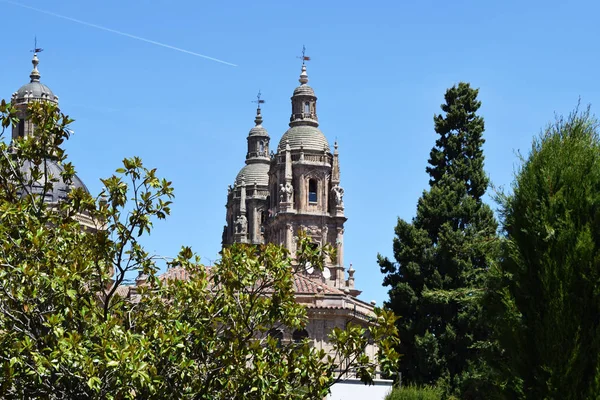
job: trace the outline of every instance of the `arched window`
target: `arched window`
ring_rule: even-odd
[[[264,147],[264,143],[263,141],[259,141],[259,150],[260,154],[264,153],[265,150],[264,149],[265,145]]]
[[[20,137],[24,137],[25,131],[25,120],[21,119],[19,122],[17,127],[18,131],[18,136]]]
[[[277,342],[278,343],[278,347],[280,347],[283,340],[283,334],[282,330],[272,328],[274,329],[270,329],[267,333],[267,336],[274,338]]]
[[[316,179],[311,179],[309,180],[309,184],[308,197],[309,203],[315,203],[318,201],[317,192],[317,187],[318,187]]]
[[[304,329],[300,330],[295,330],[292,335],[292,338],[295,343],[298,343],[309,337],[309,336],[308,332]]]
[[[304,107],[304,113],[306,114],[310,114],[310,102],[305,102]]]

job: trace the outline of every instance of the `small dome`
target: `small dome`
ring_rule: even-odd
[[[298,150],[302,146],[304,150],[317,151],[321,152],[325,149],[330,153],[330,148],[326,138],[319,128],[309,125],[298,125],[296,126],[290,127],[282,137],[278,146],[278,152],[284,151],[288,140],[292,150]]]
[[[304,84],[304,85],[299,86],[294,90],[293,95],[294,96],[309,96],[316,97],[313,89],[309,86]]]
[[[257,185],[264,186],[268,186],[269,176],[268,177],[269,169],[269,163],[260,163],[251,163],[244,166],[240,171],[237,176],[235,181],[237,185],[241,185],[242,181],[242,177],[244,179],[246,186],[250,186],[254,185],[255,180]]]
[[[309,96],[316,97],[313,89],[307,84],[309,80],[306,69],[306,66],[303,62],[301,74],[299,80],[301,85],[297,87],[294,91],[293,96]]]
[[[38,81],[33,81],[22,86],[13,96],[13,102],[18,103],[30,98],[39,99],[43,99],[48,100],[53,102],[57,102],[57,98],[51,90],[50,88]]]
[[[47,169],[50,176],[59,180],[58,182],[54,182],[52,190],[46,193],[46,197],[44,201],[47,203],[54,203],[68,199],[67,198],[68,194],[72,188],[82,188],[85,192],[89,193],[88,189],[78,176],[73,176],[71,185],[67,185],[62,179],[61,174],[64,170],[64,168],[56,162],[49,160],[47,163]],[[43,181],[41,181],[33,184],[30,190],[31,193],[41,193],[44,185]],[[27,176],[32,167],[31,162],[26,161],[21,169],[22,173]]]
[[[263,136],[267,137],[269,136],[267,130],[261,125],[257,125],[250,130],[248,136]]]

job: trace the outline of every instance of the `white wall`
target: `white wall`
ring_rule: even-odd
[[[393,381],[378,379],[374,381],[374,385],[366,385],[358,379],[348,379],[342,382],[337,383],[331,387],[331,393],[327,398],[327,400],[383,400],[385,397],[391,390]]]

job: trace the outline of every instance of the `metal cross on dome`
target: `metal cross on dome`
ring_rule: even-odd
[[[306,49],[304,45],[303,46],[302,50],[302,54],[303,55],[296,57],[302,59],[302,64],[304,65],[306,61],[310,61],[310,57],[305,54],[306,53]]]
[[[260,105],[265,103],[265,100],[261,99],[261,92],[260,89],[257,95],[257,100],[251,101],[258,104],[258,109],[260,109]]]
[[[43,48],[38,48],[37,45],[37,37],[34,37],[34,46],[33,50],[29,50],[31,51],[29,52],[38,53],[43,51]]]

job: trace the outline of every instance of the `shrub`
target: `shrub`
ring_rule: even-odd
[[[385,400],[442,400],[442,390],[433,386],[422,386],[410,385],[399,388],[394,388],[391,393],[387,396]]]

